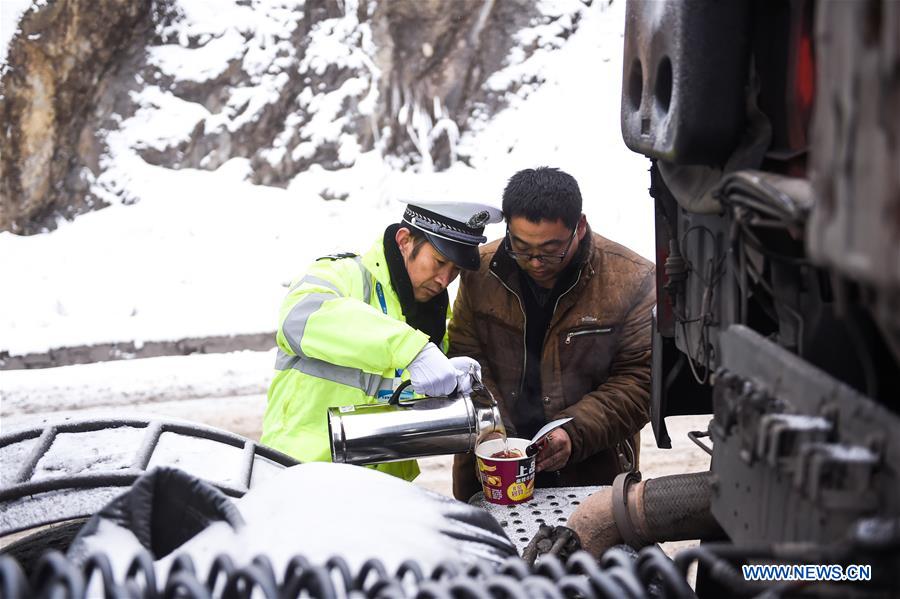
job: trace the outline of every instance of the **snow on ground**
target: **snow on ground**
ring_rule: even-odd
[[[127,410],[141,404],[149,405],[198,399],[265,394],[275,359],[275,349],[267,352],[235,352],[224,354],[201,354],[190,356],[172,356],[77,365],[48,369],[14,370],[2,372],[2,411],[5,419],[33,412],[35,397],[41,398],[43,411],[58,411],[95,408]]]

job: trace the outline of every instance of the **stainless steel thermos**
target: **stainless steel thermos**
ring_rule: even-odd
[[[388,403],[333,407],[328,409],[328,424],[333,462],[363,465],[472,451],[487,434],[497,431],[505,434],[498,408],[486,393],[460,394],[403,401],[399,400],[400,393],[408,384],[408,380],[396,390]]]

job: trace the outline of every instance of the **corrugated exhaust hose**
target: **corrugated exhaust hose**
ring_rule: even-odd
[[[577,533],[582,542],[583,548],[595,556],[600,556],[606,549],[624,542],[637,549],[655,542],[695,539],[710,540],[724,537],[724,533],[711,514],[710,507],[713,475],[710,471],[661,477],[640,482],[635,475],[623,474],[618,477],[611,488],[604,489],[588,497],[569,518],[567,525]]]

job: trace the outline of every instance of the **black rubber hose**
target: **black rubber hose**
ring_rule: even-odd
[[[705,540],[724,538],[724,533],[712,515],[710,508],[713,474],[709,472],[694,473],[660,477],[645,481],[643,493],[643,503],[647,529],[644,533],[655,542],[701,538]]]

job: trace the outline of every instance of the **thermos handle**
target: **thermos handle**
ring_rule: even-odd
[[[402,392],[411,384],[411,380],[406,380],[401,383],[393,393],[388,402],[389,405],[400,405],[399,399]]]
[[[402,393],[407,387],[411,385],[412,380],[406,380],[401,383],[393,393],[388,402],[388,405],[400,405],[400,397]]]

